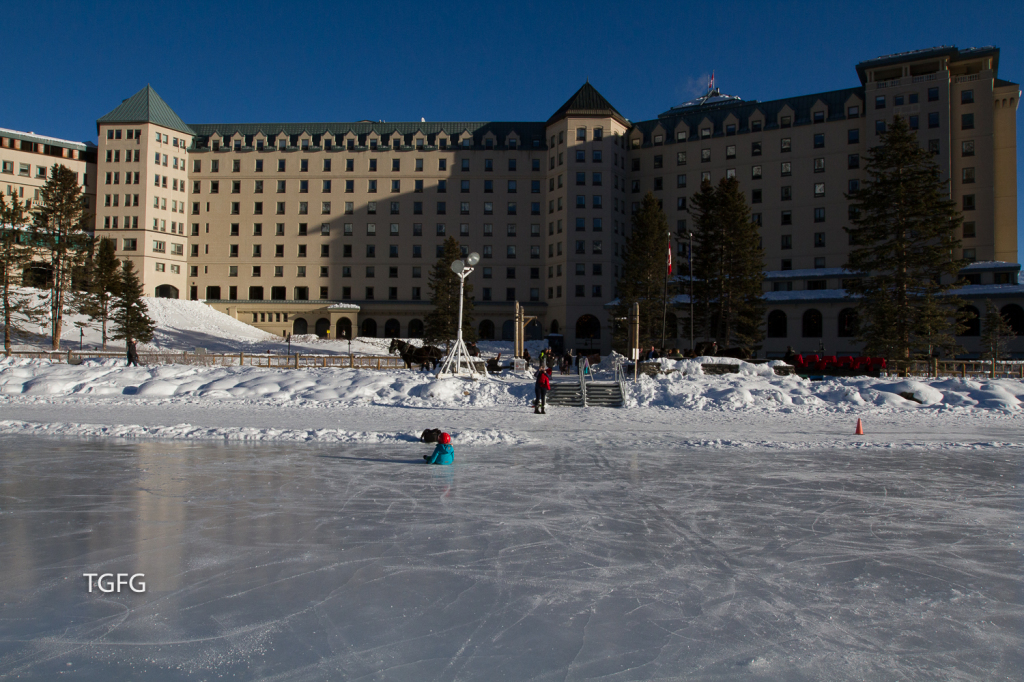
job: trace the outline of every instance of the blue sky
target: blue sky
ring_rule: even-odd
[[[3,94],[0,98],[0,126],[78,140],[95,140],[95,121],[149,82],[185,122],[404,120],[546,120],[587,78],[630,120],[651,118],[702,90],[712,69],[723,91],[749,99],[766,100],[858,85],[855,63],[879,55],[940,45],[1001,47],[999,76],[1018,83],[1024,78],[1024,2],[734,2],[557,2],[331,3],[215,2],[199,3],[66,3],[10,1],[4,4]],[[1018,178],[1024,178],[1024,145],[1018,143]],[[1024,216],[1024,190],[1019,190],[1020,215]]]

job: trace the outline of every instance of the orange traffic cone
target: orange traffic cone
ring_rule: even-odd
[[[864,435],[864,433],[862,423],[860,418],[858,418],[856,426],[855,435]]]

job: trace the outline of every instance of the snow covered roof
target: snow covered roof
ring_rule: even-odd
[[[721,93],[719,89],[715,88],[707,93],[694,99],[682,103],[671,109],[667,113],[674,113],[689,109],[704,107],[711,107],[726,104],[739,103],[745,101],[739,97]]]
[[[329,309],[334,309],[353,310],[360,311],[360,306],[355,304],[347,303],[336,303],[326,307]]]
[[[1020,264],[1018,263],[999,261],[979,261],[971,263],[963,268],[963,270],[979,271],[1002,270],[1007,270],[1020,271]]]
[[[765,279],[771,280],[776,279],[799,279],[808,278],[817,279],[829,277],[843,277],[850,276],[854,273],[844,268],[821,268],[817,269],[809,269],[787,270],[767,271],[764,273]]]
[[[60,146],[81,151],[85,151],[90,147],[95,147],[95,145],[89,142],[78,142],[47,136],[37,134],[33,132],[26,132],[3,128],[0,128],[0,135],[29,142]]]

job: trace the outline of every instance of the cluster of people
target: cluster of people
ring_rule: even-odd
[[[643,359],[648,360],[654,360],[662,358],[673,359],[675,360],[684,359],[684,357],[694,357],[693,353],[684,354],[679,348],[665,349],[658,350],[653,345],[650,350],[643,354]]]

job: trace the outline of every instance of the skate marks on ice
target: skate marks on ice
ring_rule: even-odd
[[[182,679],[220,675],[269,680],[376,679],[736,679],[1016,678],[1024,668],[1019,452],[870,450],[813,451],[689,448],[626,451],[612,448],[458,447],[453,468],[393,464],[426,453],[424,445],[314,447],[299,443],[238,445],[148,441],[129,443],[0,437],[0,562],[7,576],[0,589],[0,676],[47,679],[72,671],[82,679]],[[144,571],[149,588],[145,595],[88,595],[81,572]]]

